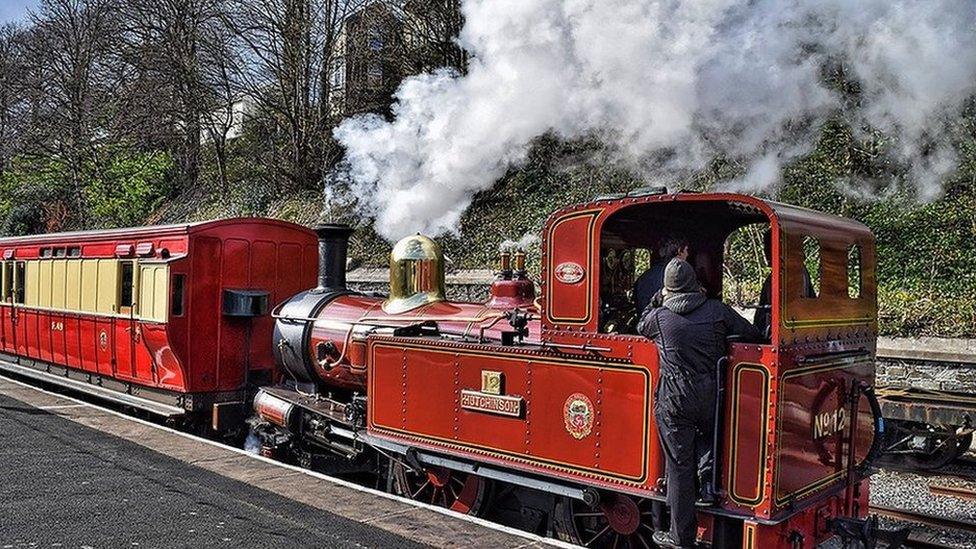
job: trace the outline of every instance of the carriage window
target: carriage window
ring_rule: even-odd
[[[803,252],[804,262],[803,283],[801,287],[801,297],[808,298],[816,298],[820,293],[822,273],[821,254],[821,246],[818,240],[810,236],[805,236],[803,240]]]
[[[119,306],[130,308],[133,306],[134,280],[134,264],[130,261],[121,262],[121,276],[119,302]]]
[[[172,278],[171,314],[174,317],[180,317],[184,315],[184,304],[185,282],[186,275],[182,274],[175,274]]]
[[[0,286],[0,301],[8,301],[13,283],[13,263],[8,261],[1,262],[3,270],[0,274],[0,282],[3,282]]]
[[[25,301],[26,273],[26,267],[25,263],[21,261],[16,263],[14,273],[14,282],[13,299],[14,303],[23,304]]]
[[[54,251],[54,257],[61,258],[66,257],[67,253],[66,248],[55,248]]]
[[[74,258],[81,257],[81,248],[79,247],[69,247],[67,250],[67,256],[70,257]]]
[[[855,244],[849,247],[848,252],[847,268],[848,290],[848,296],[852,299],[858,299],[861,295],[861,250],[859,245]]]
[[[48,258],[53,257],[53,252],[52,248],[41,248],[39,252],[39,256],[42,258]]]

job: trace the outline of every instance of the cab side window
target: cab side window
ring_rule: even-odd
[[[821,247],[819,240],[810,236],[803,237],[803,283],[801,286],[801,297],[806,298],[817,298],[820,294],[822,274]]]
[[[861,246],[854,244],[848,248],[847,263],[848,297],[852,299],[860,299],[862,288],[861,263]]]

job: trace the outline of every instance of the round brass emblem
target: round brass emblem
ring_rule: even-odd
[[[583,439],[591,433],[594,419],[593,405],[590,399],[586,396],[580,393],[574,393],[567,398],[564,407],[564,421],[566,429],[575,439]]]

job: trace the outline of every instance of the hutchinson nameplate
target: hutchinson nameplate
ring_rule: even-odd
[[[524,406],[524,401],[522,397],[517,396],[495,395],[472,390],[462,390],[460,402],[463,409],[512,417],[522,417]]]

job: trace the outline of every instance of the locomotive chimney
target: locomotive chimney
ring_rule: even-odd
[[[346,224],[322,224],[315,225],[312,230],[318,235],[318,253],[319,257],[318,270],[318,285],[316,290],[323,291],[346,290],[346,274],[348,239],[354,230]]]

